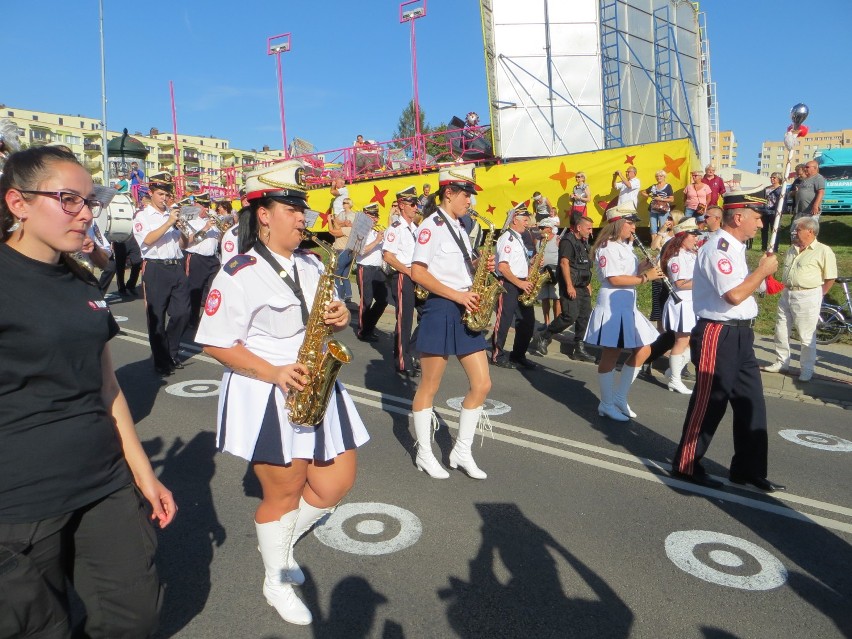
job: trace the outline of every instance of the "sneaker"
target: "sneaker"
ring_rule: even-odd
[[[799,378],[798,378],[800,382],[807,382],[811,380],[813,376],[813,372],[811,371],[804,371],[804,370],[800,372]]]
[[[789,366],[781,362],[776,362],[772,364],[760,368],[765,372],[774,373],[789,373]]]

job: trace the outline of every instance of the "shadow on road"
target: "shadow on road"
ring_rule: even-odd
[[[127,400],[134,422],[138,423],[149,415],[156,400],[159,390],[170,383],[165,379],[155,374],[151,357],[122,366],[116,370],[116,376]]]

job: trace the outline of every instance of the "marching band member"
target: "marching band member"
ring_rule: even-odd
[[[302,390],[315,372],[296,360],[324,267],[314,254],[298,249],[305,227],[306,191],[302,163],[292,159],[249,174],[246,186],[252,214],[248,222],[254,242],[243,253],[231,259],[214,279],[196,339],[206,352],[225,366],[218,416],[218,448],[250,461],[264,494],[255,514],[255,526],[265,571],[263,593],[268,601],[287,622],[304,625],[313,621],[311,613],[294,592],[293,585],[304,583],[304,575],[293,558],[293,546],[317,521],[336,506],[350,490],[356,478],[356,448],[370,439],[351,399],[338,381],[322,422],[308,427],[291,423],[285,401],[290,389]],[[338,299],[325,308],[324,322],[338,332],[349,325],[349,311]]]
[[[528,228],[530,221],[530,214],[525,205],[522,204],[509,212],[510,222],[508,229],[498,239],[495,250],[495,256],[497,264],[497,275],[506,290],[500,296],[496,312],[495,325],[492,337],[492,348],[491,363],[499,367],[513,369],[519,366],[526,369],[533,369],[538,366],[526,358],[526,350],[531,341],[535,326],[534,307],[521,304],[518,299],[521,294],[528,293],[533,285],[527,280],[529,273],[529,260],[522,235]],[[504,347],[509,329],[517,314],[521,317],[515,322],[515,335],[511,354],[507,356]]]
[[[149,185],[151,204],[137,214],[134,223],[134,236],[140,248],[144,262],[142,279],[146,310],[149,339],[156,373],[164,376],[171,375],[176,368],[184,368],[178,358],[180,339],[190,318],[190,310],[188,281],[184,267],[182,249],[188,245],[188,239],[175,226],[179,217],[179,209],[167,207],[167,199],[173,188],[172,175],[166,171],[150,177]],[[170,318],[166,324],[167,313]]]
[[[416,299],[414,291],[415,286],[411,278],[411,266],[416,240],[417,227],[414,220],[417,214],[417,198],[416,187],[412,186],[396,194],[399,205],[400,217],[386,232],[382,249],[385,262],[394,269],[390,278],[392,295],[396,311],[396,324],[394,334],[394,365],[396,372],[411,377],[419,377],[419,372],[415,365],[415,358],[412,352],[412,326]]]
[[[237,212],[230,212],[235,222],[222,236],[220,247],[220,258],[221,264],[224,264],[236,255],[242,252],[240,249],[240,237],[239,230],[241,222],[248,219],[251,213],[245,194],[245,189],[241,188],[239,192],[241,203],[241,209]]]
[[[433,412],[433,402],[446,368],[449,355],[456,355],[468,378],[470,387],[464,398],[459,418],[459,432],[450,456],[451,468],[461,467],[471,478],[482,479],[488,477],[476,464],[471,453],[471,445],[483,411],[483,405],[491,386],[483,334],[469,330],[462,320],[465,311],[474,311],[478,306],[480,295],[472,290],[474,267],[469,239],[458,219],[468,211],[471,196],[477,189],[472,165],[441,166],[439,173],[439,189],[424,209],[424,220],[419,227],[412,265],[412,279],[430,293],[424,305],[415,348],[421,353],[422,377],[412,404],[417,451],[415,463],[418,469],[435,478],[449,478],[448,474],[432,453],[431,444],[432,423],[438,424]]]
[[[592,312],[584,340],[588,344],[595,344],[603,347],[598,369],[601,397],[598,413],[620,422],[637,416],[631,410],[627,402],[629,390],[650,350],[649,346],[658,336],[656,329],[636,308],[636,286],[662,277],[662,271],[645,261],[641,265],[633,252],[631,239],[639,219],[634,209],[615,207],[607,211],[607,224],[601,231],[592,248],[592,252],[601,285],[596,306]],[[625,348],[632,352],[623,366],[617,389],[614,384],[614,369],[620,353]]]
[[[187,255],[185,268],[187,273],[190,304],[190,313],[189,326],[194,329],[199,325],[201,308],[209,290],[210,284],[220,267],[220,259],[217,253],[222,234],[210,218],[207,207],[210,203],[209,196],[196,196],[195,202],[203,207],[198,218],[190,221],[189,225],[195,233],[196,242],[186,248]]]
[[[375,343],[378,339],[374,332],[377,324],[387,306],[387,278],[382,268],[382,245],[384,237],[384,231],[378,231],[373,228],[367,235],[360,253],[356,259],[358,284],[360,293],[357,338],[362,341]],[[370,204],[364,207],[363,212],[370,216],[376,225],[378,217],[378,204]]]
[[[729,403],[733,410],[734,453],[729,470],[730,481],[739,484],[750,484],[769,493],[786,488],[767,479],[768,453],[766,408],[761,377],[754,349],[753,324],[759,308],[752,294],[763,288],[764,280],[777,270],[777,257],[773,254],[763,255],[755,271],[750,273],[747,262],[745,242],[753,237],[762,224],[761,215],[765,202],[752,194],[737,191],[725,194],[722,226],[698,252],[693,281],[693,306],[698,319],[691,338],[693,361],[697,370],[697,379],[684,422],[682,434],[672,465],[672,476],[707,487],[718,488],[724,484],[706,474],[701,463]]]
[[[668,390],[688,395],[693,392],[683,384],[680,374],[690,359],[688,350],[690,335],[696,321],[692,300],[692,278],[697,255],[697,241],[701,233],[698,229],[694,218],[690,217],[682,220],[674,229],[674,238],[667,243],[662,253],[660,262],[661,268],[668,276],[681,301],[676,304],[672,296],[668,296],[663,311],[663,320],[665,331],[674,331],[675,339],[669,359],[669,371]]]

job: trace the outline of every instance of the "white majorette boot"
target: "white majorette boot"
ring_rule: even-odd
[[[295,560],[293,552],[294,547],[298,540],[310,530],[316,522],[323,518],[326,514],[334,511],[336,506],[325,508],[317,508],[307,503],[302,496],[299,505],[299,512],[291,539],[288,545],[287,566],[284,576],[284,580],[297,585],[304,585],[305,575]]]
[[[454,469],[460,467],[473,479],[485,479],[488,475],[477,466],[472,456],[471,447],[476,433],[476,429],[483,412],[483,405],[473,409],[461,408],[459,420],[459,429],[455,444],[449,456],[450,467]]]
[[[637,416],[630,408],[626,401],[632,384],[641,369],[640,367],[632,367],[624,365],[622,369],[617,388],[614,393],[613,402],[617,409],[630,418],[636,418]]]
[[[415,462],[418,469],[427,473],[431,478],[444,479],[449,478],[449,474],[441,465],[433,453],[431,443],[433,428],[437,431],[437,419],[434,415],[432,407],[418,411],[413,411],[414,425],[417,451]]]
[[[309,625],[312,621],[312,614],[295,593],[292,584],[286,580],[290,544],[299,513],[299,509],[284,514],[280,520],[261,524],[255,522],[259,548],[265,568],[265,577],[263,587],[263,593],[267,601],[285,621],[299,625]]]
[[[601,395],[601,402],[599,403],[598,410],[599,415],[608,417],[616,421],[629,421],[628,417],[615,407],[613,398],[614,370],[606,373],[598,373],[599,383]]]
[[[692,395],[692,390],[685,386],[681,378],[681,373],[687,362],[688,356],[686,352],[670,355],[669,360],[670,372],[669,370],[668,388],[670,391],[688,395]]]

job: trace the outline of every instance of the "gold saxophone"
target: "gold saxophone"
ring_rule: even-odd
[[[325,324],[324,314],[328,306],[334,299],[335,288],[334,284],[337,256],[329,244],[318,239],[315,234],[305,230],[304,239],[311,239],[327,251],[329,257],[325,271],[320,277],[314,300],[306,326],[304,341],[298,352],[297,361],[305,366],[308,370],[309,381],[301,391],[292,388],[288,393],[286,404],[290,411],[290,422],[301,425],[313,426],[321,422],[327,409],[339,370],[343,364],[351,362],[353,356],[349,348],[341,342],[331,338],[333,331],[332,327]]]
[[[534,286],[526,293],[521,294],[518,299],[522,305],[529,306],[533,305],[536,301],[540,291],[543,286],[550,281],[550,275],[548,271],[542,269],[542,264],[547,243],[547,241],[540,241],[539,247],[529,264],[529,272],[527,280]]]
[[[472,331],[484,331],[488,326],[499,295],[506,290],[488,269],[488,262],[494,251],[495,235],[495,225],[472,210],[471,215],[482,220],[488,225],[489,229],[484,242],[479,251],[479,260],[473,278],[471,291],[479,295],[479,303],[476,311],[465,311],[462,322]]]

